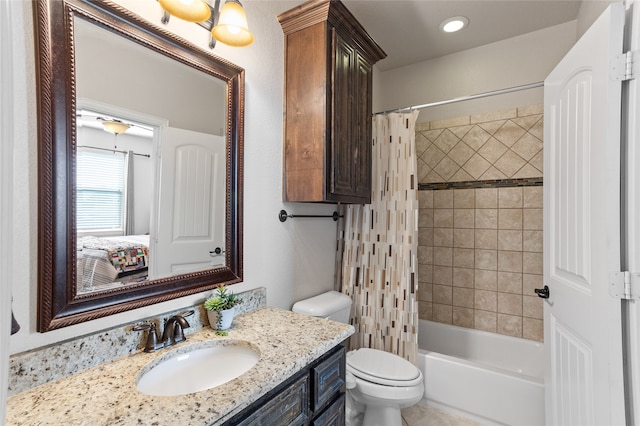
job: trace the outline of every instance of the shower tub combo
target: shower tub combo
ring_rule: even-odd
[[[425,378],[425,396],[426,404],[462,415],[486,424],[527,425],[544,425],[544,348],[542,343],[476,330],[422,320],[419,325],[419,350],[418,362]]]

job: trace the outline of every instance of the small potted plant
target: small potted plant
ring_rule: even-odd
[[[242,299],[236,296],[233,292],[229,292],[227,288],[224,285],[217,288],[213,294],[203,303],[206,310],[211,327],[216,330],[216,334],[224,336],[228,334],[225,330],[230,328],[235,312],[235,306],[242,303]]]

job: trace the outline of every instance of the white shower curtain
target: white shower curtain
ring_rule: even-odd
[[[342,292],[352,297],[353,305],[351,321],[356,330],[350,341],[351,349],[366,347],[384,350],[402,356],[415,364],[417,356],[418,309],[417,302],[417,237],[418,233],[417,168],[415,149],[415,127],[418,111],[406,113],[379,114],[373,117],[372,200],[370,205],[349,205],[340,207],[344,216],[339,232],[337,266],[339,287]]]
[[[134,152],[130,150],[125,153],[125,164],[126,172],[125,183],[124,220],[125,224],[124,231],[124,235],[135,235],[135,219],[134,212],[135,212],[134,203]]]

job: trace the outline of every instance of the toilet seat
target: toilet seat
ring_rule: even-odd
[[[415,386],[421,384],[423,379],[421,371],[408,361],[396,355],[376,349],[363,348],[347,353],[347,368],[354,376],[375,384],[398,387],[406,387]]]

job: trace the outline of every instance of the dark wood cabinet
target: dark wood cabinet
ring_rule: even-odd
[[[324,202],[369,203],[371,195],[371,160],[372,66],[386,55],[339,0],[312,0],[278,16],[285,38],[284,155],[283,200],[294,202]]]
[[[260,425],[269,426],[310,425],[317,426],[345,426],[345,384],[346,354],[343,346],[337,346],[317,360],[281,384],[225,423],[225,426],[256,426]]]

